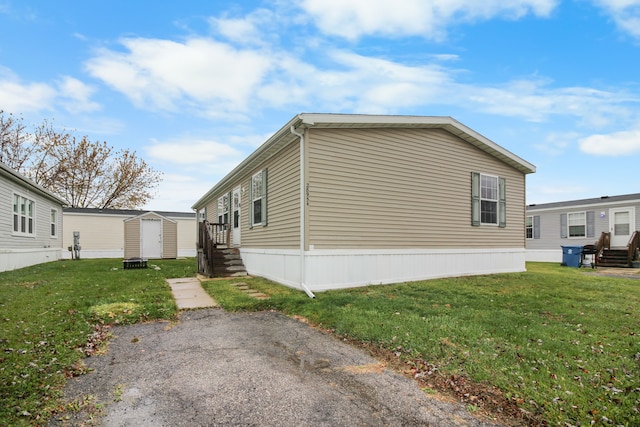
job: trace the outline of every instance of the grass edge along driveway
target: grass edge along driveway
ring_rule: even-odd
[[[316,293],[316,300],[310,300],[304,293],[277,285],[263,279],[240,279],[255,289],[271,296],[269,300],[256,300],[244,294],[227,281],[214,280],[202,283],[207,291],[227,310],[253,310],[276,309],[293,316],[300,316],[317,326],[404,362],[404,371],[420,381],[425,391],[446,389],[465,402],[469,411],[503,411],[509,423],[570,426],[587,425],[640,425],[640,280],[591,275],[591,271],[569,268],[550,263],[527,263],[528,272],[444,279],[383,286],[374,286]]]
[[[91,401],[91,395],[83,402],[71,402],[63,405],[61,401],[63,387],[68,378],[85,373],[83,358],[103,352],[108,338],[110,325],[161,319],[175,319],[177,308],[165,278],[194,277],[196,268],[195,259],[165,260],[149,261],[150,269],[124,270],[120,259],[89,259],[58,261],[0,273],[0,425],[44,425],[49,417],[59,412],[77,409]]]
[[[233,280],[249,282],[250,286],[271,296],[267,301],[251,298],[225,280],[204,281],[205,289],[228,310],[279,310],[293,316],[301,316],[320,327],[402,363],[405,371],[420,381],[427,393],[445,386],[467,404],[467,409],[481,413],[488,409],[515,408],[516,418],[508,418],[510,422],[525,424],[574,425],[638,425],[640,356],[640,281],[588,275],[581,271],[551,264],[531,263],[524,273],[446,279],[318,293],[314,301],[303,293],[259,278]],[[85,260],[56,262],[0,274],[0,367],[0,424],[23,425],[43,424],[52,415],[84,403],[72,402],[61,406],[61,389],[68,377],[84,373],[82,359],[99,351],[110,325],[158,319],[175,319],[176,307],[164,278],[194,276],[195,260],[155,261],[155,266],[145,270],[122,270],[120,260]]]

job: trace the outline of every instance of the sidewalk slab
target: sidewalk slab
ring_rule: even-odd
[[[179,278],[177,279],[167,279],[167,281],[170,286],[178,307],[180,310],[187,309],[205,308],[214,307],[219,307],[219,304],[205,292],[197,278]]]

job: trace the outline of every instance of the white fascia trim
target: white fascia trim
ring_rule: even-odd
[[[635,200],[613,201],[599,203],[595,203],[575,205],[567,205],[559,207],[539,208],[531,207],[533,208],[526,207],[526,213],[528,216],[532,216],[540,212],[551,212],[555,211],[562,212],[567,212],[584,211],[599,208],[610,208],[632,206],[640,204],[640,198]]]

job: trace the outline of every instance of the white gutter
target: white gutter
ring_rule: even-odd
[[[305,186],[305,169],[304,165],[305,161],[304,150],[304,133],[298,133],[293,125],[290,128],[291,133],[299,137],[300,139],[300,286],[311,299],[316,297],[304,282],[305,276],[305,225],[306,209]]]

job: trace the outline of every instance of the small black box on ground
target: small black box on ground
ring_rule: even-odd
[[[128,259],[124,259],[123,261],[123,265],[124,269],[132,269],[143,268],[147,268],[147,259],[139,258],[132,258]]]

